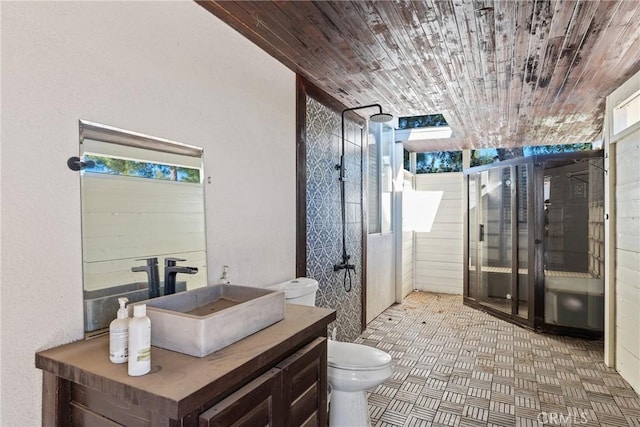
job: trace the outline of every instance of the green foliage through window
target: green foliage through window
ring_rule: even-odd
[[[460,172],[463,170],[462,157],[462,151],[447,151],[445,152],[433,152],[417,153],[416,166],[416,173],[420,174],[429,173]]]
[[[592,143],[579,143],[575,144],[546,145],[504,148],[490,148],[471,151],[471,157],[470,166],[472,167],[489,164],[499,161],[507,160],[515,158],[549,154],[590,150],[592,149]]]
[[[592,150],[592,143],[578,143],[576,144],[549,145],[503,148],[492,148],[476,150],[471,151],[470,167],[473,167],[516,158],[559,153]],[[459,172],[463,171],[462,156],[462,151],[448,151],[444,152],[430,152],[416,153],[416,173],[421,174],[426,173]],[[404,170],[410,170],[410,152],[404,149]]]
[[[196,168],[192,168],[141,161],[128,160],[104,156],[90,155],[84,155],[84,161],[92,160],[95,163],[93,167],[85,169],[84,172],[138,177],[173,181],[195,183],[200,183],[200,170]]]
[[[429,115],[401,117],[400,117],[398,121],[398,129],[406,129],[417,128],[434,127],[449,126],[442,114],[431,114]]]

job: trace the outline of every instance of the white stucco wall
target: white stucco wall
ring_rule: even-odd
[[[295,75],[193,2],[1,2],[2,77],[2,219],[1,396],[0,425],[33,426],[40,425],[41,373],[34,365],[34,352],[83,338],[80,201],[79,175],[66,167],[66,158],[78,154],[78,119],[84,119],[204,147],[206,176],[211,176],[212,184],[206,184],[207,234],[209,279],[218,279],[223,263],[230,266],[233,281],[261,286],[295,276]]]

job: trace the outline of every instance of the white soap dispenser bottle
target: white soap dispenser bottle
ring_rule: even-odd
[[[134,306],[134,316],[129,323],[129,345],[128,374],[131,376],[139,376],[147,374],[151,368],[151,324],[150,320],[146,315],[146,304],[139,304]]]
[[[120,307],[117,313],[117,318],[110,323],[109,330],[109,353],[110,361],[113,363],[119,364],[127,362],[128,358],[129,323],[128,311],[125,307],[128,300],[125,296],[118,299]]]

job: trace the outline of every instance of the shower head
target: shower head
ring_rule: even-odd
[[[351,111],[368,108],[377,107],[378,112],[374,114],[369,117],[370,121],[377,123],[385,123],[391,121],[394,117],[388,113],[383,113],[381,104],[371,104],[365,105],[346,109],[342,111],[342,119],[344,123],[344,116],[346,112]]]
[[[388,113],[379,112],[381,113],[377,113],[370,116],[370,120],[373,122],[380,123],[385,123],[390,121],[393,119],[393,115],[392,115]]]

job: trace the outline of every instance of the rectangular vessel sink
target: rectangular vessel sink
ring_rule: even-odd
[[[203,357],[244,338],[283,319],[285,314],[284,292],[258,288],[234,285],[214,285],[140,302],[147,304],[147,315],[151,321],[151,345],[199,357]],[[134,311],[130,307],[130,316]]]

